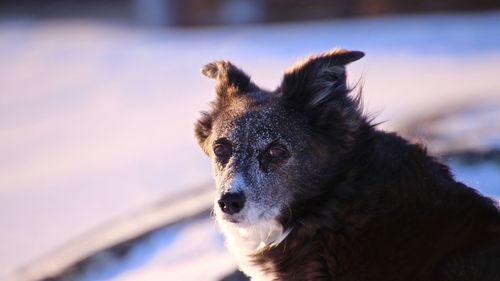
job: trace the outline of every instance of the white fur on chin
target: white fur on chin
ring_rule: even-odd
[[[272,269],[272,265],[259,266],[254,264],[251,259],[251,256],[257,254],[266,248],[278,246],[288,235],[291,230],[283,231],[283,226],[275,220],[270,220],[247,226],[243,226],[225,221],[222,219],[217,218],[217,221],[223,232],[226,238],[226,243],[229,250],[236,258],[240,270],[250,277],[254,281],[259,281],[274,280],[272,273],[267,273],[262,270],[263,268]]]

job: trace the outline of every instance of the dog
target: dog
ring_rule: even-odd
[[[228,248],[235,257],[240,269],[253,280],[332,280],[353,281],[384,280],[487,281],[500,280],[500,212],[495,202],[454,179],[447,166],[430,156],[423,147],[409,142],[396,134],[378,130],[370,117],[362,112],[361,90],[350,89],[346,81],[346,65],[363,57],[363,52],[337,48],[308,58],[286,70],[280,86],[273,91],[264,90],[252,82],[249,76],[229,61],[220,60],[204,65],[202,74],[216,80],[215,97],[208,112],[202,112],[195,125],[195,135],[200,146],[212,161],[216,187],[214,210],[215,218],[225,237]]]

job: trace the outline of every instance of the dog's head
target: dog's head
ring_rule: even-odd
[[[249,76],[228,61],[216,61],[203,66],[202,73],[206,76],[216,80],[216,98],[212,103],[211,111],[203,113],[195,126],[196,137],[203,150],[212,160],[217,189],[214,209],[218,220],[241,227],[250,226],[269,221],[278,221],[282,226],[291,214],[294,202],[320,195],[316,187],[320,186],[330,168],[343,152],[349,149],[355,139],[358,128],[365,122],[359,111],[359,100],[350,96],[346,80],[345,65],[363,57],[363,52],[334,49],[328,52],[307,59],[286,71],[280,86],[275,91],[267,91],[260,88],[251,81]]]

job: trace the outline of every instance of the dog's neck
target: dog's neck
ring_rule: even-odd
[[[218,220],[218,223],[222,230],[226,238],[227,247],[236,259],[239,267],[245,274],[251,277],[252,281],[270,280],[274,280],[273,273],[274,269],[272,264],[255,264],[252,257],[261,253],[267,249],[277,246],[287,237],[291,230],[284,230],[281,224],[273,220],[260,223],[252,226],[240,227],[230,223]]]

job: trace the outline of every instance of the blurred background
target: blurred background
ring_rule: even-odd
[[[229,59],[249,73],[257,84],[270,89],[277,86],[285,69],[304,56],[337,47],[365,51],[366,57],[348,67],[351,83],[363,82],[366,111],[376,115],[382,129],[401,132],[404,136],[427,144],[429,149],[451,165],[456,177],[492,197],[500,198],[500,0],[405,1],[399,0],[304,0],[300,1],[266,0],[86,0],[7,0],[0,3],[0,280],[220,280],[235,270],[236,266],[210,216],[212,186],[210,164],[193,138],[193,124],[200,110],[206,109],[213,96],[213,82],[200,75],[201,66],[216,59]],[[240,278],[235,275],[225,280]]]

